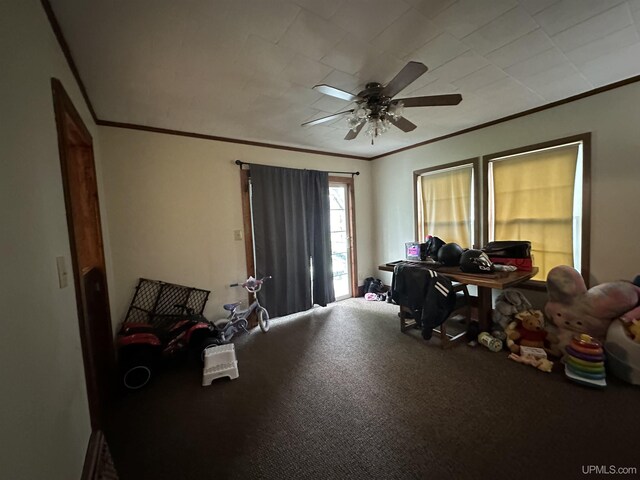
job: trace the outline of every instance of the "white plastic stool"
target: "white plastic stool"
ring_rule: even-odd
[[[238,371],[234,345],[232,344],[225,344],[227,345],[209,347],[205,350],[204,359],[203,381],[202,385],[207,386],[211,384],[214,379],[220,378],[225,376],[235,380],[239,375]]]

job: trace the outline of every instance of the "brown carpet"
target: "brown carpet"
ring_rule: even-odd
[[[506,359],[507,353],[493,353],[482,347],[471,348],[463,343],[450,350],[440,350],[437,339],[425,343],[417,331],[404,334],[399,331],[397,307],[383,303],[352,299],[275,322],[267,335],[257,330],[236,339],[239,379],[222,379],[207,387],[201,387],[201,371],[187,363],[163,371],[147,389],[124,397],[119,403],[107,436],[121,480],[276,479],[503,479],[581,478],[583,465],[640,466],[637,450],[640,438],[638,406],[640,390],[611,378],[605,391],[594,390],[568,382],[561,373],[547,374]]]

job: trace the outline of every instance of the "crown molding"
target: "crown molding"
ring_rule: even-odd
[[[41,3],[46,14],[52,29],[62,51],[65,57],[84,99],[88,109],[95,123],[97,123],[98,119],[78,70],[74,61],[69,47],[63,34],[49,0],[41,0]]]
[[[640,81],[640,75],[632,77],[584,92],[570,97],[514,114],[461,130],[448,134],[394,150],[386,153],[370,157],[369,160],[374,160],[426,145],[485,128],[512,120],[539,112],[576,101],[611,90],[616,89]]]
[[[635,76],[560,100],[471,127],[384,153],[372,156],[363,156],[338,153],[253,141],[203,134],[192,132],[167,129],[128,123],[99,119],[96,114],[79,73],[49,0],[40,0],[51,26],[85,101],[94,121],[97,125],[137,130],[224,142],[306,153],[343,158],[371,161],[475,131],[566,104],[640,81],[640,75]]]
[[[194,138],[253,146],[312,154],[352,159],[369,161],[370,157],[361,156],[330,152],[318,150],[274,144],[263,142],[254,141],[209,135],[192,132],[175,130],[135,124],[101,120],[97,120],[96,125],[128,129],[144,131],[163,134],[180,136]]]

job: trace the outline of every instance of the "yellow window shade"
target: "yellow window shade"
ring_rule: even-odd
[[[422,198],[419,219],[423,227],[423,233],[439,237],[446,242],[454,242],[463,247],[471,247],[473,242],[472,187],[473,170],[472,166],[457,168],[435,173],[423,174],[418,180]]]
[[[527,240],[531,241],[535,264],[540,270],[533,280],[545,280],[550,269],[558,265],[573,265],[573,235],[574,187],[576,167],[579,146],[575,144],[512,157],[492,162],[493,230],[493,240]]]

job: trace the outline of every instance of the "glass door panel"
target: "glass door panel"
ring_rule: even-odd
[[[351,297],[351,268],[349,247],[350,241],[348,227],[349,224],[348,219],[349,212],[347,206],[347,185],[333,184],[329,187],[330,193],[330,213],[333,280],[336,300],[339,300]]]

